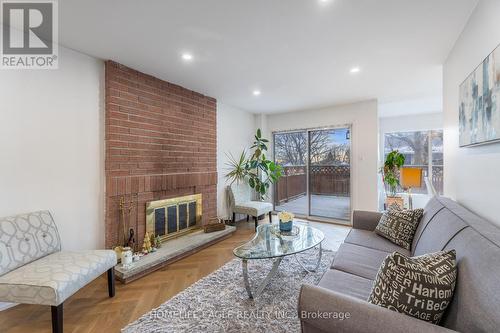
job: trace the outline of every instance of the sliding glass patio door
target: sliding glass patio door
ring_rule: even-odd
[[[309,131],[309,192],[310,204],[309,215],[319,217],[340,220],[350,220],[350,128],[336,128],[334,129],[327,129],[313,130]]]
[[[283,170],[283,176],[275,186],[274,199],[275,210],[292,212],[297,215],[307,216],[309,211],[308,205],[307,166],[308,155],[307,146],[308,137],[306,131],[298,131],[294,132],[274,133],[274,154],[275,162],[282,166]]]
[[[351,131],[349,126],[344,127],[321,129],[312,129],[289,132],[276,132],[273,137],[275,162],[283,166],[283,176],[275,186],[274,197],[275,210],[280,211],[286,210],[300,216],[309,217],[316,217],[321,219],[350,221],[351,201],[350,171]]]

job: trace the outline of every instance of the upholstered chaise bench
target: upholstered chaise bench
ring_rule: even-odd
[[[0,301],[5,302],[46,305],[50,305],[52,310],[52,324],[53,332],[63,332],[63,302],[80,289],[107,271],[109,297],[113,297],[115,293],[113,268],[117,262],[116,253],[111,250],[61,251],[61,242],[56,226],[50,213],[46,211],[41,211],[22,215],[0,218]]]

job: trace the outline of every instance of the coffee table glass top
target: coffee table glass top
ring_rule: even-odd
[[[305,251],[318,245],[324,240],[324,236],[323,232],[306,224],[294,223],[293,230],[289,232],[280,233],[278,224],[266,224],[258,226],[256,234],[252,240],[238,247],[233,250],[234,255],[243,259],[260,259],[280,257],[294,254]]]

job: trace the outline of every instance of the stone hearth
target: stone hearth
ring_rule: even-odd
[[[124,283],[128,283],[149,273],[165,266],[212,244],[228,237],[237,229],[231,226],[226,226],[225,230],[209,233],[205,233],[201,230],[164,242],[158,250],[142,257],[139,261],[133,263],[130,268],[124,268],[121,263],[115,267],[115,274],[117,279]]]

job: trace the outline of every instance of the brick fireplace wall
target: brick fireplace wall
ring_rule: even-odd
[[[105,164],[106,186],[105,242],[108,249],[118,244],[118,228],[120,216],[119,204],[122,197],[126,203],[125,222],[136,231],[136,244],[142,245],[145,229],[145,216],[146,202],[197,193],[202,193],[203,211],[202,224],[206,224],[209,218],[217,214],[216,125],[216,100],[195,92],[142,73],[108,60],[105,65],[106,74],[105,83],[106,100],[105,111],[105,128],[106,160]]]

